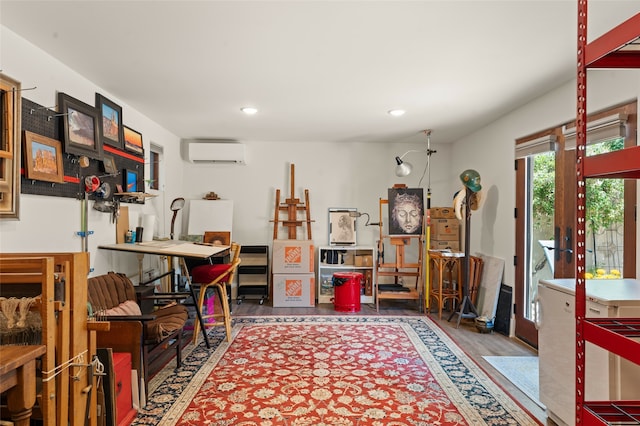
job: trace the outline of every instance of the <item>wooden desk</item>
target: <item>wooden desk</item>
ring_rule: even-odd
[[[458,252],[454,252],[448,253],[435,250],[429,250],[430,267],[432,268],[430,291],[429,299],[434,299],[437,303],[439,319],[442,319],[442,310],[447,300],[452,300],[456,305],[462,301],[462,266],[464,262],[464,253]],[[444,286],[444,277],[445,272],[449,273],[448,286]],[[457,278],[455,287],[453,281],[453,272],[457,266]]]
[[[19,346],[0,346],[0,393],[7,392],[7,406],[8,410],[11,414],[11,419],[16,426],[29,426],[33,406],[36,400],[36,359],[41,356],[47,351],[45,345],[21,345]]]
[[[186,278],[188,283],[189,291],[194,301],[196,315],[201,329],[206,346],[210,349],[210,345],[201,312],[196,303],[197,299],[194,292],[185,258],[206,259],[216,256],[221,256],[229,252],[231,246],[218,246],[194,243],[176,240],[160,240],[156,241],[135,243],[122,243],[97,246],[101,249],[139,254],[140,263],[143,255],[147,254],[165,256],[170,256],[178,258],[183,274]]]

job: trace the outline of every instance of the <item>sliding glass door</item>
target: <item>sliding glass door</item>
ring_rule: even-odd
[[[537,286],[540,279],[575,277],[575,263],[574,259],[576,210],[575,205],[576,177],[575,135],[569,122],[566,126],[549,129],[516,142],[516,247],[514,300],[515,336],[536,348],[538,340],[535,324],[537,316]],[[635,218],[636,180],[590,179],[587,183],[587,278],[608,279],[636,276],[636,223]],[[592,155],[636,144],[636,103],[634,102],[589,116],[587,154]]]

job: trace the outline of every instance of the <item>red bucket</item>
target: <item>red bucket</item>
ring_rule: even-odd
[[[343,272],[341,273],[334,273],[333,276],[332,282],[334,290],[334,296],[333,301],[335,310],[342,312],[360,312],[361,306],[360,299],[361,287],[361,283],[363,279],[363,274],[355,272]]]

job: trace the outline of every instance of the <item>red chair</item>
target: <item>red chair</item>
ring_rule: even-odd
[[[233,281],[238,267],[241,262],[240,255],[240,245],[236,243],[232,243],[230,248],[231,254],[231,258],[230,263],[220,264],[211,264],[196,266],[191,271],[191,282],[194,292],[198,291],[197,307],[202,314],[202,319],[205,327],[210,326],[219,326],[224,325],[226,329],[227,341],[231,342],[231,318],[228,300],[227,286],[231,285]],[[214,313],[210,312],[204,313],[204,309],[207,292],[210,288],[215,289],[223,312]],[[195,320],[193,334],[193,344],[196,345],[198,337],[200,333],[200,323]],[[214,321],[222,318],[222,322]],[[213,322],[208,322],[209,319],[213,319]]]

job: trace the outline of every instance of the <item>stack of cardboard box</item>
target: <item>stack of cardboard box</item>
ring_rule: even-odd
[[[460,250],[460,221],[456,218],[454,209],[450,207],[432,207],[430,210],[430,249],[437,249],[435,250],[448,249],[458,251]]]
[[[272,251],[272,295],[273,307],[315,307],[315,291],[314,246],[312,240],[274,240]]]

